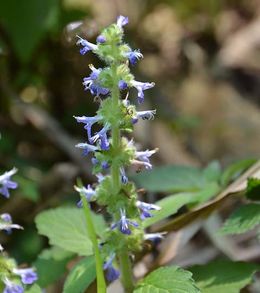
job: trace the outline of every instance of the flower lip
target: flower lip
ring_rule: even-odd
[[[80,192],[80,196],[84,196],[88,202],[92,201],[96,194],[95,190],[92,188],[90,184],[88,184],[87,188],[84,186],[80,187],[76,186],[74,186],[74,188],[79,194]],[[83,205],[82,198],[77,204],[78,207],[82,207]]]
[[[127,25],[129,20],[127,19],[129,18],[121,15],[117,17],[117,23],[116,23],[118,27],[122,29],[123,26]]]
[[[144,99],[144,90],[150,89],[150,88],[154,87],[155,83],[154,82],[148,83],[150,82],[143,82],[135,81],[136,80],[132,81],[131,86],[135,87],[137,89],[138,93],[138,102],[139,104],[143,103]]]
[[[112,230],[118,227],[121,232],[122,233],[126,235],[130,235],[131,234],[131,230],[130,230],[129,226],[137,227],[140,225],[136,222],[126,218],[126,213],[125,209],[120,208],[120,216],[121,216],[119,221],[113,224],[112,224],[111,228]]]
[[[125,53],[124,56],[127,57],[132,65],[135,65],[139,59],[143,58],[143,56],[141,52],[140,54],[140,50],[132,50],[130,51]]]
[[[6,172],[0,176],[0,184],[3,186],[0,189],[0,195],[1,193],[4,197],[9,198],[10,196],[9,189],[16,189],[18,185],[17,183],[11,180],[11,176],[12,176],[18,171],[16,170],[18,169],[14,168],[7,172]]]
[[[33,268],[27,268],[25,269],[13,269],[13,273],[19,275],[23,284],[31,284],[35,282],[38,278],[37,274],[34,270]]]
[[[106,269],[106,277],[108,281],[112,282],[120,277],[120,272],[113,267],[113,261],[115,257],[115,253],[112,253],[107,261],[104,263],[103,268],[105,271]]]
[[[141,218],[143,221],[146,217],[147,218],[153,217],[153,214],[150,213],[151,210],[155,210],[157,211],[161,210],[161,207],[154,204],[147,203],[139,201],[137,201],[136,205],[141,211]]]
[[[82,47],[80,50],[80,54],[83,55],[84,55],[89,51],[93,51],[97,49],[97,45],[94,44],[89,42],[86,40],[77,35],[78,40],[76,44],[79,45],[83,46]]]
[[[11,281],[6,277],[3,280],[3,281],[5,285],[5,287],[3,293],[23,293],[24,291],[23,287],[21,285],[14,283]]]

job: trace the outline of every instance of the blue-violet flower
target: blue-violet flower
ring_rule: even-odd
[[[18,185],[17,183],[11,180],[11,176],[13,176],[17,171],[16,167],[15,169],[14,167],[13,169],[7,172],[6,172],[0,176],[0,184],[3,186],[0,188],[0,192],[4,197],[9,198],[10,196],[9,189],[16,189]]]
[[[27,268],[25,269],[13,269],[13,273],[20,276],[23,284],[31,284],[35,282],[38,278],[37,274],[34,270],[33,268]]]
[[[84,39],[79,36],[77,36],[79,39],[76,44],[79,45],[81,45],[83,48],[80,49],[80,54],[83,55],[85,54],[89,51],[93,51],[97,49],[97,45],[94,44],[89,42],[88,41]]]
[[[120,272],[116,269],[113,266],[113,261],[115,257],[115,253],[112,253],[108,260],[104,263],[103,268],[106,272],[106,277],[109,282],[113,282],[115,280],[119,278],[120,274]]]
[[[125,209],[120,209],[120,216],[121,216],[119,221],[115,223],[111,226],[111,229],[116,229],[114,228],[118,227],[120,231],[124,234],[129,235],[131,234],[131,229],[130,231],[129,225],[134,226],[132,227],[137,227],[139,226],[137,222],[130,220],[126,218],[126,214]]]
[[[138,99],[137,99],[139,104],[143,103],[144,99],[144,93],[143,91],[151,88],[154,87],[155,83],[144,82],[134,81],[136,80],[132,81],[131,85],[137,89],[138,93]]]

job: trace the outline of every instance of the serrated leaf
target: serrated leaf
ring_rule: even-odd
[[[76,293],[74,292],[80,293],[85,292],[85,291],[91,283],[95,280],[96,276],[95,261],[95,257],[91,256],[83,259],[74,266],[68,276],[65,282],[64,287],[63,293]]]
[[[201,189],[205,182],[200,170],[194,167],[180,166],[165,166],[163,167],[157,167],[150,171],[146,171],[133,177],[134,181],[140,186],[151,192],[175,192],[196,191]]]
[[[199,293],[200,291],[195,285],[194,281],[192,278],[192,273],[176,266],[170,266],[168,267],[162,267],[154,271],[144,278],[141,283],[139,283],[137,287],[134,291],[134,293],[182,293],[186,292],[193,293]]]
[[[225,186],[231,181],[235,179],[241,174],[255,163],[258,161],[255,159],[246,159],[234,163],[228,166],[222,174],[220,180],[222,185]]]
[[[38,275],[38,279],[37,283],[44,288],[58,280],[66,271],[66,266],[67,264],[73,256],[73,253],[65,251],[61,249],[56,247],[51,247],[53,248],[43,250],[34,263],[34,267],[35,265]]]
[[[253,200],[259,201],[260,199],[260,179],[258,178],[248,178],[247,187],[246,191],[245,196],[250,199]]]
[[[252,229],[257,225],[260,224],[260,204],[255,204],[250,204],[244,205],[235,210],[235,211],[226,221],[220,231],[221,234],[240,234],[248,231]]]
[[[205,265],[197,265],[188,269],[193,273],[193,277],[195,281],[197,286],[200,288],[202,293],[239,293],[242,288],[251,283],[253,274],[257,271],[260,267],[254,264],[239,262],[234,262],[226,260],[217,260],[209,263]]]
[[[80,209],[72,207],[61,207],[54,209],[48,210],[41,213],[36,217],[36,224],[39,234],[43,235],[48,237],[51,245],[55,245],[68,251],[87,256],[93,254],[92,247],[92,243],[88,236],[83,211]],[[105,223],[102,217],[98,215],[92,214],[93,222],[95,226],[96,233],[101,236],[105,228]]]

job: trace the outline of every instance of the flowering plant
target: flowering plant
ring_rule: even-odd
[[[144,103],[144,91],[153,87],[155,83],[136,81],[129,68],[144,56],[138,50],[134,50],[127,44],[123,42],[124,27],[128,22],[128,17],[119,16],[116,23],[105,28],[97,38],[97,44],[93,44],[79,36],[77,43],[80,47],[80,52],[83,56],[90,51],[97,55],[107,65],[103,68],[96,68],[90,64],[91,74],[83,79],[83,85],[99,102],[99,108],[96,115],[92,117],[84,116],[75,116],[76,122],[84,124],[88,141],[75,145],[82,150],[84,155],[92,154],[93,171],[98,179],[98,184],[93,187],[89,185],[85,187],[79,184],[74,188],[80,193],[81,199],[78,203],[79,208],[83,206],[86,214],[88,230],[93,230],[89,213],[89,203],[95,201],[101,206],[105,207],[111,223],[109,228],[98,242],[93,231],[92,240],[95,250],[98,292],[105,292],[105,283],[102,270],[106,271],[106,277],[109,282],[113,281],[120,276],[126,292],[132,292],[134,288],[130,256],[142,249],[144,241],[157,241],[163,237],[163,233],[146,234],[143,230],[142,221],[153,216],[152,211],[157,211],[161,208],[154,204],[143,202],[138,199],[138,192],[133,182],[128,181],[125,168],[131,165],[137,166],[138,170],[153,168],[149,158],[158,150],[149,150],[141,151],[136,148],[133,140],[123,136],[132,132],[139,119],[152,120],[157,110],[138,111],[136,107],[128,98],[128,94],[124,97],[123,93],[133,88],[137,91],[137,104]],[[93,124],[99,125],[100,130],[93,134]]]

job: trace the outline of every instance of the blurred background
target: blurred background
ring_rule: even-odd
[[[45,246],[47,241],[37,235],[33,220],[36,214],[45,209],[57,206],[65,202],[76,203],[77,197],[72,188],[77,176],[83,176],[85,182],[92,182],[90,159],[82,157],[80,152],[74,148],[75,143],[85,140],[84,129],[76,124],[73,115],[94,115],[97,107],[89,93],[83,90],[82,79],[89,74],[88,64],[92,63],[97,67],[102,65],[93,54],[80,55],[75,36],[79,35],[93,42],[101,29],[114,21],[119,14],[129,16],[129,24],[126,28],[126,39],[132,48],[139,48],[145,56],[133,70],[137,80],[155,82],[157,87],[145,93],[145,103],[138,109],[157,109],[156,119],[151,122],[141,122],[136,126],[135,139],[143,149],[159,147],[159,151],[153,161],[155,166],[169,164],[203,166],[216,159],[224,166],[238,159],[260,157],[260,0],[255,0],[108,0],[9,0],[0,2],[0,172],[16,166],[19,170],[15,178],[19,183],[19,189],[13,193],[9,200],[1,199],[1,211],[12,213],[15,222],[25,226],[25,231],[13,233],[12,237],[1,235],[3,244],[20,263],[31,263]],[[135,101],[135,92],[130,96]]]

